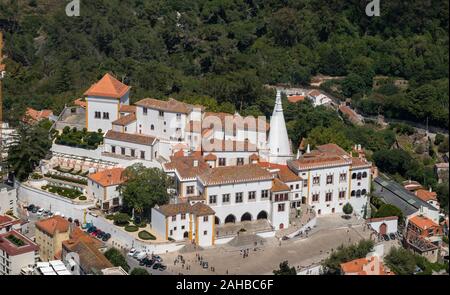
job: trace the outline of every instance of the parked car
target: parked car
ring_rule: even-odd
[[[156,270],[157,269],[158,269],[163,265],[158,262],[154,264],[152,268]]]
[[[202,266],[204,269],[208,269],[208,262],[203,262]]]
[[[389,236],[391,240],[395,240],[396,238],[395,234],[394,233],[390,233]]]
[[[389,236],[387,234],[383,234],[382,236],[385,241],[389,241]]]
[[[91,233],[92,236],[96,237],[97,235],[100,231],[99,229],[96,230]]]
[[[40,216],[42,216],[44,214],[44,210],[45,209],[41,208],[37,211],[37,215]]]
[[[105,233],[104,232],[100,230],[97,234],[96,236],[98,239],[102,239]]]
[[[32,207],[34,208],[30,211],[35,214],[38,212],[39,208],[40,207]]]
[[[76,225],[76,226],[80,226],[80,223],[78,219],[75,219],[74,222]]]
[[[53,212],[49,212],[48,217],[50,217],[54,216],[54,213]]]
[[[35,205],[34,204],[30,204],[27,208],[27,211],[32,211],[35,207]]]
[[[106,234],[102,237],[102,241],[106,242],[107,241],[111,238],[111,234],[107,233],[104,233]]]
[[[159,271],[163,271],[167,269],[167,266],[161,264],[159,268]]]
[[[138,258],[136,257],[142,253],[143,252],[139,251],[135,251],[132,256],[134,258]]]
[[[139,260],[141,260],[147,257],[147,253],[145,252],[139,252],[139,253],[134,255],[134,259],[135,258]]]
[[[94,226],[92,226],[87,229],[87,233],[91,233],[97,230],[98,229]]]
[[[136,251],[136,249],[135,248],[131,248],[127,255],[131,257],[133,256]]]
[[[152,255],[152,259],[153,259],[158,262],[160,263],[164,260],[158,255]]]

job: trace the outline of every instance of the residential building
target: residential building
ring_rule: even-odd
[[[123,171],[125,170],[122,168],[112,168],[93,173],[88,175],[87,195],[95,200],[102,210],[107,211],[112,211],[116,209],[122,205],[122,198],[120,193],[117,187],[124,182]]]
[[[307,95],[308,97],[312,102],[314,106],[314,107],[322,105],[324,105],[332,103],[332,100],[326,95],[322,93],[318,90],[311,90]]]
[[[67,220],[60,216],[53,216],[53,217],[37,221],[35,225],[36,227],[35,236],[35,240],[39,247],[39,255],[42,261],[46,261],[53,260],[60,257],[62,248],[62,242],[69,239],[70,229],[70,224]]]
[[[119,112],[121,105],[129,105],[129,95],[130,87],[119,81],[108,73],[96,83],[91,86],[84,94],[86,98],[86,128],[90,131],[96,131],[100,129],[104,132],[112,129],[112,122],[116,121],[119,117]]]
[[[0,215],[0,234],[11,231],[12,230],[20,231],[21,227],[21,220],[13,217],[11,216],[4,215]]]
[[[39,249],[38,245],[28,238],[15,230],[11,230],[0,234],[0,275],[18,275],[21,273],[21,269],[25,267],[35,265],[39,258]]]
[[[372,229],[377,233],[382,235],[387,234],[392,234],[390,233],[396,234],[398,230],[398,217],[396,216],[388,216],[390,217],[372,218],[366,220],[367,223],[370,227]]]
[[[40,111],[36,110],[32,108],[28,107],[25,114],[23,118],[23,121],[29,124],[33,124],[38,122],[44,119],[54,119],[53,116],[53,111],[48,109],[44,109]]]
[[[4,215],[8,213],[13,215],[17,215],[17,189],[5,183],[0,183],[0,215]]]
[[[424,201],[428,203],[439,211],[440,207],[437,197],[437,193],[432,191],[431,186],[429,190],[421,189],[419,189],[414,192],[417,197]]]
[[[162,237],[167,240],[171,239],[178,241],[186,239],[195,242],[196,245],[203,246],[212,246],[215,242],[215,224],[214,220],[215,211],[208,206],[200,202],[198,202],[192,205],[189,201],[184,203],[170,204],[152,208],[152,228]]]
[[[345,263],[341,263],[340,266],[341,270],[341,274],[346,275],[395,275],[387,266],[385,266],[381,258],[376,255],[366,258],[362,258],[353,260]]]

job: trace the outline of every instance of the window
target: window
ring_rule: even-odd
[[[367,191],[366,189],[363,189],[361,193],[362,195],[366,195]]]
[[[207,231],[206,230],[202,233],[205,235],[207,235]],[[207,216],[206,215],[206,217],[207,217]]]
[[[296,189],[299,189],[299,186],[301,185],[297,184],[295,186]]]
[[[124,155],[125,155],[125,151],[126,151],[124,147],[121,147],[121,154]]]
[[[333,175],[327,175],[326,182],[326,184],[332,184],[333,182]]]
[[[282,204],[278,204],[278,212],[284,212],[285,210],[285,204],[284,203]]]
[[[172,216],[172,221],[176,221],[176,215],[174,216]]]
[[[351,194],[352,197],[355,196],[355,191],[353,190],[352,189]]]
[[[203,219],[204,222],[208,222],[209,218],[209,216],[204,216]]]
[[[356,197],[360,197],[361,195],[361,190],[357,190],[356,195]]]
[[[212,204],[216,204],[217,200],[217,196],[216,195],[213,195],[209,196],[209,203]]]
[[[177,227],[174,227],[173,230],[176,231],[177,229]]]
[[[112,153],[116,153],[116,147],[115,146],[111,146],[111,151]]]
[[[330,192],[326,193],[325,197],[326,201],[325,199],[326,202],[331,202],[332,200],[332,194],[333,193]]]
[[[109,113],[107,112],[103,112],[103,119],[109,119]]]
[[[353,173],[352,175],[352,179],[356,179],[357,175],[356,177],[356,173]]]
[[[130,151],[132,157],[135,157],[135,151],[136,150],[132,149]]]
[[[362,178],[367,178],[367,172],[363,172],[362,174]]]
[[[145,107],[143,107],[143,114],[146,115],[147,115],[148,111],[149,110]]]
[[[312,202],[319,202],[319,194],[313,194],[312,197]]]
[[[242,192],[238,192],[237,194],[236,192],[235,198],[235,202],[238,203],[242,203],[243,199],[243,194]]]
[[[362,176],[363,175],[359,172],[357,175],[357,179],[360,180],[361,180]]]
[[[145,151],[141,151],[140,154],[141,159],[145,159]]]
[[[101,112],[96,111],[95,113],[95,117],[96,119],[100,119],[101,117]]]
[[[186,191],[187,194],[193,194],[194,192],[194,186],[187,186]]]
[[[244,163],[244,158],[237,158],[237,163],[238,167],[239,165],[243,165]]]
[[[181,214],[181,220],[185,220],[186,218],[186,214]]]
[[[173,234],[173,230],[170,230],[170,234],[168,235],[172,236]]]
[[[344,173],[341,173],[339,177],[340,182],[345,182],[346,180],[346,175],[348,174]]]
[[[263,199],[267,199],[269,196],[269,190],[262,190],[261,193],[261,198]]]
[[[256,198],[256,191],[251,191],[249,192],[248,193],[248,199],[249,201],[257,199]]]
[[[308,185],[307,179],[306,181],[303,181],[303,187],[307,187]]]
[[[222,197],[222,202],[225,203],[229,203],[230,201],[230,194],[223,194]]]
[[[163,111],[159,111],[159,116],[162,117],[164,116],[164,112]]]
[[[176,115],[176,119],[179,120],[181,119],[181,114],[177,113]]]
[[[320,184],[320,177],[319,176],[315,176],[314,178],[313,176],[313,184],[316,185]]]
[[[151,124],[151,130],[154,130],[154,126],[155,125]]]
[[[219,161],[218,165],[221,166],[226,166],[226,159],[224,158],[220,158],[218,159]]]
[[[290,185],[290,189],[293,190],[294,188],[294,186],[292,185]]]
[[[295,195],[296,200],[299,196],[299,194],[297,192]]]
[[[345,193],[347,192],[343,191],[340,191],[339,194],[339,199],[344,199],[345,197]]]

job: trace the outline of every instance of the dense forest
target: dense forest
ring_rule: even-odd
[[[263,84],[288,83],[295,85],[308,84],[312,76],[318,74],[345,76],[338,87],[343,98],[351,97],[354,105],[364,113],[373,114],[381,112],[388,116],[410,119],[421,122],[428,116],[431,124],[448,128],[448,1],[440,0],[381,1],[381,17],[366,17],[364,8],[368,1],[360,0],[125,0],[99,0],[81,1],[80,17],[68,17],[65,13],[66,0],[0,0],[0,27],[5,33],[8,76],[5,80],[5,112],[10,121],[15,121],[27,105],[37,108],[50,108],[58,112],[65,104],[82,95],[83,91],[107,71],[132,86],[132,97],[136,100],[147,96],[164,98],[170,95],[176,98],[203,103],[211,110],[240,111],[244,114],[269,114],[273,105],[273,94],[264,88]],[[376,75],[405,78],[409,81],[409,88],[403,91],[387,86],[376,92],[372,91],[372,78]]]

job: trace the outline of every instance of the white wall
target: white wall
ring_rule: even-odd
[[[212,215],[208,216],[208,221],[204,221],[204,216],[194,216],[197,218],[198,226],[198,244],[201,246],[210,246],[212,245],[212,241],[214,224],[214,217],[215,216]],[[206,230],[206,235],[205,233]]]
[[[112,122],[118,119],[119,111],[119,100],[114,98],[92,97],[87,97],[86,99],[88,107],[87,108],[88,113],[87,116],[87,127],[88,131],[97,131],[98,129],[102,129],[102,132],[105,133],[112,128]],[[109,119],[103,119],[103,112],[109,113]],[[95,118],[95,112],[101,112],[101,118]]]
[[[156,231],[161,237],[166,238],[166,218],[162,213],[157,210],[153,208],[152,207],[151,214],[151,221],[152,229]]]
[[[137,123],[137,132],[143,134],[154,136],[162,139],[171,140],[175,140],[175,138],[184,138],[185,127],[187,122],[187,118],[186,114],[179,114],[178,118],[176,113],[164,111],[163,116],[159,116],[159,110],[147,108],[147,115],[144,114],[144,107],[138,105],[136,111]],[[150,128],[153,124],[153,130]]]
[[[381,220],[367,223],[378,233],[380,232],[380,227],[384,222],[387,226],[387,230],[386,232],[387,234],[392,233],[397,233],[398,227],[397,229],[398,221],[397,219],[393,220]]]
[[[11,189],[3,188],[3,186],[0,190],[0,215],[5,215],[8,211],[12,210],[12,214],[17,215],[17,190],[13,188]]]
[[[104,139],[105,143],[105,151],[111,153],[113,153],[112,148],[112,146],[115,146],[115,154],[118,155],[122,155],[121,152],[121,148],[125,148],[125,155],[131,157],[131,150],[134,149],[135,153],[134,158],[139,159],[141,159],[141,151],[144,151],[145,155],[144,159],[148,161],[152,161],[153,159],[152,155],[153,150],[152,146],[144,145],[128,142],[109,139],[106,138]]]

